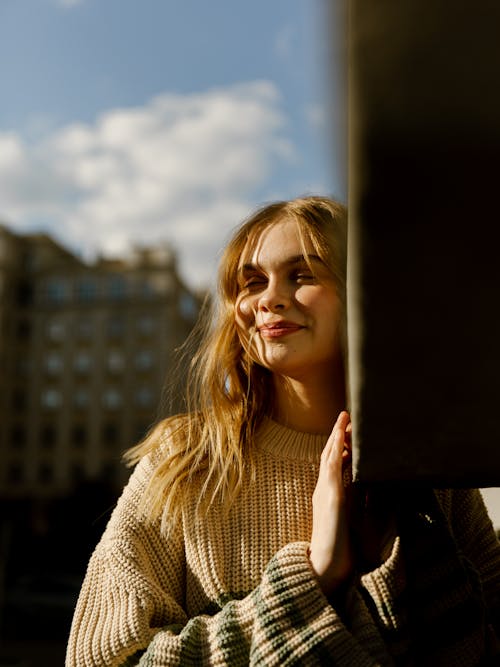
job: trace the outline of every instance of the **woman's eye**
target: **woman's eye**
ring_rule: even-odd
[[[294,277],[298,282],[311,282],[315,280],[315,276],[311,273],[302,271],[297,273]]]
[[[243,287],[247,289],[257,288],[262,286],[266,284],[266,283],[265,279],[257,277],[246,279],[243,285]]]

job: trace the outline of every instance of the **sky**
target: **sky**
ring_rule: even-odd
[[[187,284],[195,288],[211,286],[219,254],[231,231],[256,208],[270,201],[307,194],[327,194],[346,201],[344,120],[346,100],[342,85],[344,62],[340,56],[345,35],[340,16],[332,21],[327,11],[330,0],[254,0],[250,3],[219,0],[2,0],[0,7],[0,80],[2,88],[0,111],[0,221],[18,233],[46,232],[88,262],[100,255],[115,257],[125,254],[133,246],[169,242],[177,250],[180,273]]]
[[[120,257],[134,246],[169,242],[177,252],[180,274],[188,286],[198,289],[212,286],[219,254],[232,229],[257,207],[274,200],[308,194],[326,194],[347,201],[345,61],[343,57],[345,35],[341,0],[253,0],[245,3],[226,0],[0,0],[0,221],[17,233],[46,232],[87,262],[99,256]],[[482,490],[495,525],[500,527],[500,489]]]

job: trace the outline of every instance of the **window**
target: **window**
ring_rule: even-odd
[[[94,328],[92,320],[88,319],[84,319],[82,318],[76,322],[75,331],[76,331],[76,335],[79,339],[86,340],[92,337],[93,332]]]
[[[97,296],[97,285],[95,281],[89,278],[83,278],[76,282],[75,288],[76,296],[79,301],[84,302],[89,302],[94,300]]]
[[[18,376],[26,376],[30,374],[32,366],[31,361],[26,357],[20,357],[15,360],[15,371]]]
[[[21,281],[17,286],[17,304],[22,307],[30,306],[33,302],[33,286],[31,282]]]
[[[154,394],[152,390],[148,387],[140,387],[136,392],[135,397],[135,401],[138,406],[142,408],[149,408],[152,406],[154,399]]]
[[[120,351],[116,350],[109,351],[108,360],[108,368],[110,372],[114,373],[118,373],[123,370],[125,365],[125,361],[123,355]]]
[[[113,338],[120,338],[124,336],[126,325],[124,317],[118,315],[110,317],[108,321],[107,330],[108,328],[108,335]]]
[[[84,424],[77,424],[72,427],[71,434],[71,442],[75,447],[79,448],[85,445],[87,441],[87,430]]]
[[[52,352],[47,355],[45,362],[45,367],[48,374],[52,375],[56,375],[60,374],[63,368],[63,361],[61,355],[57,352]]]
[[[80,374],[84,374],[88,373],[91,369],[92,365],[92,360],[89,354],[85,351],[81,351],[76,354],[74,361],[74,368],[76,372]]]
[[[107,423],[103,425],[102,432],[102,439],[105,445],[112,445],[116,444],[119,440],[119,429],[117,425],[113,423]]]
[[[139,296],[146,298],[152,298],[155,294],[155,288],[153,282],[145,279],[142,279],[137,285],[137,291]]]
[[[21,260],[23,269],[30,271],[32,271],[37,268],[39,263],[37,260],[37,254],[34,248],[27,248],[21,255]]]
[[[181,294],[179,301],[179,306],[181,314],[185,319],[191,320],[195,319],[197,312],[196,302],[193,296],[186,292]]]
[[[14,462],[9,465],[7,476],[10,483],[13,484],[22,483],[24,476],[24,469],[21,463],[17,462]]]
[[[126,297],[127,291],[127,285],[125,279],[121,275],[116,275],[109,278],[108,285],[108,294],[111,299],[116,300],[121,300]]]
[[[11,400],[12,398],[12,410],[15,412],[22,412],[27,408],[27,404],[26,393],[23,389],[15,388],[12,393]]]
[[[54,476],[54,469],[48,462],[44,462],[39,465],[38,472],[38,478],[40,482],[45,484],[49,483],[53,480]]]
[[[64,339],[65,331],[65,326],[61,319],[55,319],[48,321],[46,331],[47,337],[54,342],[59,342]]]
[[[27,341],[31,337],[32,329],[31,322],[27,319],[21,319],[17,321],[16,331],[16,335],[20,341]]]
[[[84,388],[77,388],[73,395],[73,400],[74,406],[78,409],[83,409],[88,407],[90,401],[89,398],[89,392]]]
[[[54,447],[57,438],[56,431],[53,425],[47,424],[42,427],[40,433],[40,442],[41,446],[45,449],[50,449]]]
[[[155,320],[152,316],[148,315],[141,315],[138,319],[136,325],[138,331],[141,335],[145,336],[149,336],[154,332],[155,326]]]
[[[148,370],[152,368],[153,364],[154,357],[152,352],[148,350],[142,350],[137,353],[135,360],[135,365],[138,370],[143,371]]]
[[[69,290],[67,282],[57,278],[52,279],[48,280],[45,286],[44,295],[47,301],[53,304],[59,304],[63,303],[68,299],[69,295]]]
[[[122,403],[122,395],[117,389],[113,388],[108,388],[103,395],[103,403],[106,408],[111,410],[115,410],[121,407]]]
[[[62,396],[60,391],[56,389],[47,389],[42,392],[41,401],[43,407],[49,409],[55,409],[59,408],[62,404]]]
[[[12,426],[10,434],[10,442],[12,447],[20,449],[24,447],[26,443],[26,430],[22,424],[16,424]]]

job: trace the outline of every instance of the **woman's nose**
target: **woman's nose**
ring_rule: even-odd
[[[271,312],[284,310],[289,306],[291,299],[289,292],[284,285],[271,282],[269,282],[265,291],[260,296],[258,304],[259,309],[271,311]]]

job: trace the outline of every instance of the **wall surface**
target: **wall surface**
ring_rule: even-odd
[[[437,485],[500,487],[500,422],[498,412],[500,365],[500,270],[497,196],[500,149],[500,39],[500,4],[483,0],[450,4],[444,0],[395,2],[387,0],[351,0],[349,6],[349,203],[350,215],[348,319],[350,343],[349,363],[355,475],[361,481],[427,481]]]

